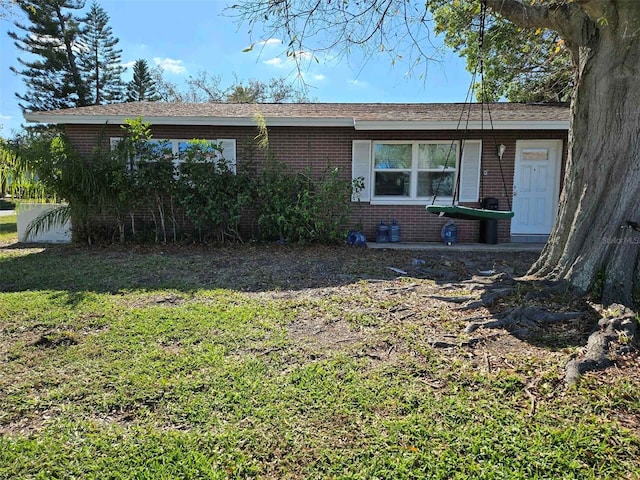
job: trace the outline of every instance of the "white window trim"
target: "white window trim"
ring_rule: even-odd
[[[453,143],[456,145],[455,162],[455,169],[447,168],[447,172],[453,172],[456,177],[460,166],[460,141],[456,140],[445,140],[375,140],[371,142],[371,146],[370,161],[371,169],[369,181],[371,186],[371,190],[370,205],[426,205],[424,203],[432,200],[433,196],[417,197],[417,179],[419,171],[429,171],[427,170],[418,170],[418,144],[444,144],[449,145]],[[383,170],[376,170],[374,157],[375,153],[375,146],[378,144],[412,144],[412,160],[410,192],[410,196],[406,197],[401,196],[375,195],[375,172]],[[437,196],[436,202],[451,202],[454,198],[451,196]],[[405,171],[408,169],[385,169],[384,171],[394,172],[395,171]],[[454,190],[457,188],[454,184]]]

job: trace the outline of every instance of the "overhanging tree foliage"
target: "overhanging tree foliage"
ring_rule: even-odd
[[[526,29],[511,22],[499,15],[486,17],[483,41],[483,51],[484,85],[475,89],[479,100],[490,101],[497,101],[503,98],[513,102],[569,102],[573,86],[573,67],[570,54],[559,34],[552,30],[544,28]],[[467,59],[467,69],[471,72],[475,71],[479,57],[478,35],[482,5],[476,1],[454,2],[447,0],[431,0],[431,6],[434,16],[435,32],[444,36],[445,44]]]
[[[17,5],[27,16],[30,23],[26,24],[15,21],[16,27],[25,33],[21,35],[15,32],[8,32],[17,48],[29,55],[25,58],[17,58],[23,69],[10,68],[12,71],[22,76],[27,87],[27,91],[24,95],[16,94],[23,109],[33,111],[48,110],[89,105],[89,96],[77,58],[76,44],[80,30],[79,23],[74,13],[83,7],[83,2],[76,0],[15,0]]]

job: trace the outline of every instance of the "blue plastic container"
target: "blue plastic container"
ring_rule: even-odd
[[[379,243],[388,243],[390,239],[389,236],[389,227],[383,222],[385,221],[381,221],[379,225],[377,226],[376,231],[376,242]]]
[[[448,245],[453,245],[451,244],[457,243],[458,239],[457,234],[457,226],[453,220],[449,220],[442,228],[441,233],[441,237],[444,242]]]
[[[400,225],[397,224],[396,220],[393,220],[391,225],[390,226],[390,242],[395,243],[400,242]]]
[[[358,246],[362,247],[366,247],[366,237],[362,232],[358,231],[349,231],[346,238],[346,243],[350,245]]]

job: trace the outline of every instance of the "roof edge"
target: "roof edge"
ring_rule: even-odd
[[[32,123],[87,125],[103,125],[107,124],[122,125],[126,119],[136,118],[136,115],[60,115],[37,112],[24,113],[25,120]],[[206,116],[194,117],[160,116],[144,116],[143,119],[154,125],[173,125],[196,126],[200,125],[223,126],[258,126],[254,118],[240,117],[210,117]],[[293,126],[316,127],[354,127],[354,119],[350,117],[318,118],[270,117],[265,117],[265,121],[268,126]]]
[[[355,120],[354,125],[355,129],[364,131],[373,130],[459,130],[463,128],[467,130],[485,130],[491,128],[497,130],[568,130],[570,125],[569,120],[545,120],[495,121],[491,122],[471,121],[462,123],[455,121],[385,121]]]

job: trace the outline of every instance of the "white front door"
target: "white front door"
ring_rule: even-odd
[[[562,145],[562,140],[525,140],[516,142],[516,149],[513,198],[513,207],[514,215],[511,225],[511,235],[548,235],[551,231],[555,220],[559,197]]]

